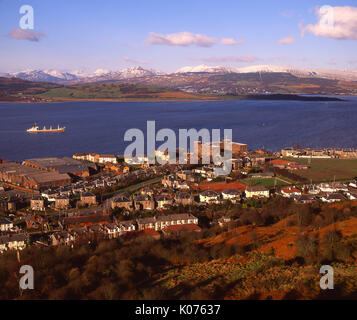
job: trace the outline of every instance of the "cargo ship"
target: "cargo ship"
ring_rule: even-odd
[[[66,127],[60,127],[58,124],[58,127],[53,129],[51,125],[50,128],[47,129],[45,126],[41,129],[37,126],[36,125],[32,127],[31,128],[26,130],[29,133],[61,133],[65,132]]]

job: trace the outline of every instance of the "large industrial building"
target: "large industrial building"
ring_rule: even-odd
[[[24,165],[35,168],[48,171],[55,172],[62,174],[69,174],[73,176],[84,177],[88,177],[93,169],[95,171],[95,164],[89,163],[84,163],[80,161],[67,157],[61,158],[57,158],[51,157],[53,158],[42,158],[28,159],[23,162]]]
[[[221,141],[216,143],[211,142],[203,146],[201,141],[195,141],[194,144],[194,154],[196,154],[200,157],[203,157],[203,153],[205,152],[205,148],[209,147],[210,156],[212,152],[212,147],[219,144],[221,154],[222,153],[223,153],[226,146],[224,140]],[[246,152],[248,152],[248,145],[243,143],[231,142],[232,148],[232,154],[235,155]]]
[[[52,171],[43,170],[18,163],[14,162],[9,162],[0,164],[0,181],[6,182],[14,185],[21,186],[26,188],[35,189],[39,189],[40,187],[49,186],[53,187],[64,186],[71,183],[71,178],[68,174],[64,173],[60,173]]]

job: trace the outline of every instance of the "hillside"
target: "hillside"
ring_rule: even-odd
[[[53,88],[59,87],[59,85],[54,83],[36,82],[28,81],[16,78],[10,78],[0,77],[0,101],[25,101],[29,100],[29,98],[45,92]]]
[[[103,82],[104,83],[81,84],[83,85],[64,86],[51,89],[39,95],[42,97],[75,100],[87,99],[92,100],[129,100],[127,101],[136,100],[208,100],[212,99],[211,97],[199,96],[200,95],[186,93],[179,90],[149,85],[123,83],[119,82]]]
[[[0,294],[0,299],[195,299],[357,299],[357,202],[346,202],[318,207],[301,206],[284,199],[276,199],[259,215],[266,218],[264,223],[257,218],[257,211],[253,208],[241,209],[243,213],[239,215],[239,219],[223,227],[211,227],[202,231],[170,236],[164,236],[159,239],[152,238],[148,235],[134,239],[108,240],[92,237],[90,243],[85,239],[76,243],[73,248],[68,246],[50,247],[33,246],[21,251],[21,263],[18,262],[15,252],[8,252],[0,256],[0,282],[4,284]],[[36,290],[28,290],[19,297],[17,277],[12,276],[21,264],[30,264],[36,271],[35,276]],[[320,266],[327,264],[334,267],[334,290],[320,290]],[[273,217],[279,221],[271,223]],[[200,214],[208,214],[209,210]]]
[[[287,73],[269,72],[263,73],[257,72],[255,73],[182,73],[152,77],[136,78],[130,79],[129,82],[149,85],[154,85],[170,87],[182,90],[186,92],[210,94],[223,95],[240,95],[263,94],[267,93],[276,94],[311,94],[330,95],[334,94],[341,95],[353,95],[357,94],[357,81],[345,81],[311,77],[300,77]]]
[[[0,77],[0,101],[7,102],[48,102],[72,100],[104,100],[127,101],[147,101],[194,100],[212,100],[218,98],[182,92],[180,90],[161,87],[157,87],[150,85],[130,84],[118,82],[109,82],[67,86],[53,83],[39,82],[28,81],[16,78],[8,78]]]
[[[13,78],[41,82],[47,88],[49,82],[56,83],[58,88],[71,88],[67,90],[54,90],[43,96],[54,98],[102,99],[125,99],[125,93],[129,95],[128,99],[132,99],[130,93],[117,90],[115,83],[141,85],[135,90],[131,90],[133,96],[140,95],[139,99],[165,99],[169,100],[175,97],[179,99],[194,99],[198,97],[177,95],[177,90],[190,94],[217,96],[236,99],[267,99],[266,94],[276,95],[269,98],[275,100],[300,100],[304,98],[291,96],[290,98],[286,95],[357,95],[357,71],[298,69],[275,66],[254,66],[242,68],[215,67],[202,65],[194,67],[184,67],[174,73],[164,73],[153,70],[136,67],[116,71],[104,70],[100,69],[91,74],[76,72],[68,73],[55,70],[32,70],[4,75],[9,79]],[[167,92],[169,87],[174,93],[163,97],[163,92]],[[108,87],[102,88],[101,84],[111,83]],[[93,92],[87,91],[93,88]]]

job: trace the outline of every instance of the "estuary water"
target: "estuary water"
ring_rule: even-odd
[[[124,134],[127,129],[138,128],[146,132],[146,121],[156,120],[156,130],[163,128],[171,128],[178,134],[178,129],[202,128],[215,129],[225,129],[233,129],[233,141],[247,143],[250,149],[263,148],[273,151],[277,151],[284,147],[293,146],[298,143],[303,147],[336,147],[357,148],[357,97],[343,97],[348,101],[338,102],[274,101],[256,101],[248,100],[204,102],[88,102],[34,103],[0,103],[0,158],[19,161],[30,158],[54,156],[58,157],[69,156],[77,152],[90,152],[116,154],[122,154],[129,143],[124,141]],[[40,126],[66,126],[66,132],[62,134],[29,134],[25,131],[36,123]]]

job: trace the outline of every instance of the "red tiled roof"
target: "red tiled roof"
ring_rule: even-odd
[[[274,164],[277,165],[298,165],[298,163],[290,161],[279,159],[273,159],[275,160],[271,160],[270,163],[274,165]]]
[[[302,192],[298,189],[294,187],[284,187],[286,188],[282,188],[282,191],[286,193],[300,193]]]

